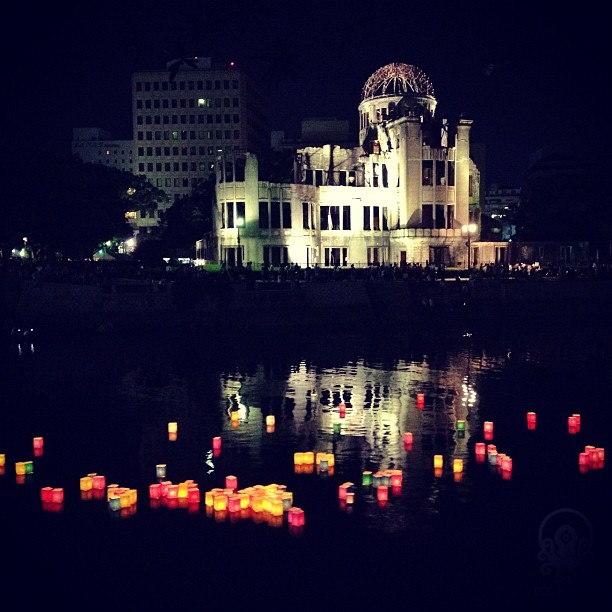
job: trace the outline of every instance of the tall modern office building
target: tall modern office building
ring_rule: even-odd
[[[254,80],[232,63],[216,63],[207,57],[176,60],[168,63],[161,69],[135,72],[132,76],[132,102],[134,173],[143,176],[169,196],[167,207],[180,198],[190,194],[199,183],[214,175],[215,161],[218,155],[228,153],[259,153],[270,148],[270,135],[267,117],[267,101]],[[153,232],[158,223],[161,210],[139,212],[137,218],[132,221],[137,231]]]

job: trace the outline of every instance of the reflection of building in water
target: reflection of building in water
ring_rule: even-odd
[[[451,355],[425,357],[422,362],[398,360],[391,365],[367,363],[362,360],[348,362],[341,367],[320,367],[304,362],[275,371],[273,367],[260,364],[247,374],[227,373],[221,378],[221,396],[228,407],[232,402],[244,413],[248,406],[248,417],[240,426],[241,443],[247,443],[250,433],[255,453],[260,443],[260,433],[267,415],[275,414],[276,433],[292,438],[296,451],[318,450],[336,453],[336,467],[340,469],[344,460],[354,462],[357,450],[362,469],[404,467],[408,456],[403,445],[403,433],[410,430],[414,437],[414,452],[422,454],[443,453],[449,458],[467,458],[467,443],[478,427],[478,403],[469,364],[471,357],[467,351]],[[460,439],[454,430],[458,419],[466,421],[466,436]],[[417,407],[416,395],[425,394],[425,402],[422,408]],[[480,368],[489,367],[481,362]],[[431,466],[426,462],[425,470]]]

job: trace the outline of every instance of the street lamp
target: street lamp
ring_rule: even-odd
[[[237,263],[238,267],[242,267],[242,257],[240,237],[240,228],[244,226],[244,218],[240,217],[236,217],[237,237],[238,250],[237,255]]]
[[[470,223],[462,226],[462,233],[467,235],[467,240],[466,244],[468,252],[468,261],[467,266],[468,272],[471,268],[471,238],[472,234],[476,233],[478,227],[475,223]]]

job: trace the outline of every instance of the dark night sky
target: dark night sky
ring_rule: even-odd
[[[487,144],[487,183],[518,184],[532,155],[540,147],[559,145],[566,140],[576,147],[607,144],[609,132],[607,85],[610,34],[604,31],[604,16],[582,13],[582,7],[563,13],[511,3],[489,3],[485,13],[456,3],[451,5],[407,2],[370,3],[368,12],[361,2],[255,3],[249,5],[187,0],[159,3],[108,0],[102,3],[79,3],[75,9],[55,3],[39,5],[34,11],[29,4],[10,9],[5,18],[5,36],[2,42],[5,71],[3,103],[7,105],[4,136],[10,142],[41,138],[47,149],[69,153],[72,128],[96,126],[108,129],[118,138],[131,138],[130,75],[136,70],[163,67],[167,60],[188,54],[235,60],[244,66],[263,53],[281,58],[289,73],[276,91],[271,107],[271,128],[296,133],[303,117],[332,117],[349,120],[355,129],[362,85],[375,70],[391,61],[416,65],[428,75],[435,89],[439,116],[453,118],[462,112],[474,120],[471,140]]]

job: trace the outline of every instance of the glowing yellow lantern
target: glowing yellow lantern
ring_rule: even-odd
[[[260,493],[251,496],[251,507],[254,512],[258,513],[263,511],[264,507],[264,494]]]
[[[168,422],[167,426],[167,430],[169,434],[176,434],[177,432],[178,425],[177,422]]]
[[[235,410],[236,411],[232,411],[230,417],[231,415],[231,421],[238,421],[239,419],[239,411]]]
[[[90,476],[86,476],[81,478],[80,479],[80,490],[83,491],[89,491],[92,489],[93,485],[93,480]]]
[[[463,460],[458,458],[455,458],[453,462],[453,473],[459,473],[463,471]]]
[[[267,415],[266,418],[266,425],[269,426],[274,426],[275,424],[275,416],[273,415]]]
[[[434,465],[434,469],[439,467],[439,469],[443,468],[443,455],[439,454],[435,454],[433,459]]]
[[[0,467],[5,467],[6,461],[6,455],[4,454],[0,454]]]
[[[25,475],[25,462],[16,462],[15,465],[15,471],[17,475]]]
[[[228,502],[228,495],[221,493],[215,495],[213,501],[213,507],[216,513],[218,511],[223,511],[227,510]]]
[[[328,453],[327,456],[327,460],[328,466],[329,468],[333,468],[335,465],[335,455],[332,453]]]
[[[240,506],[242,510],[247,509],[250,507],[250,496],[247,492],[242,492],[238,494],[239,496],[240,502]]]
[[[314,465],[315,457],[314,452],[310,451],[304,453],[304,463],[308,465]]]
[[[284,510],[284,504],[283,500],[281,495],[281,497],[276,497],[271,500],[270,511],[273,516],[283,516]]]
[[[304,453],[302,452],[295,452],[294,455],[294,465],[302,465],[304,462]]]
[[[187,498],[188,496],[189,483],[187,482],[182,482],[178,484],[177,497],[183,499]]]

